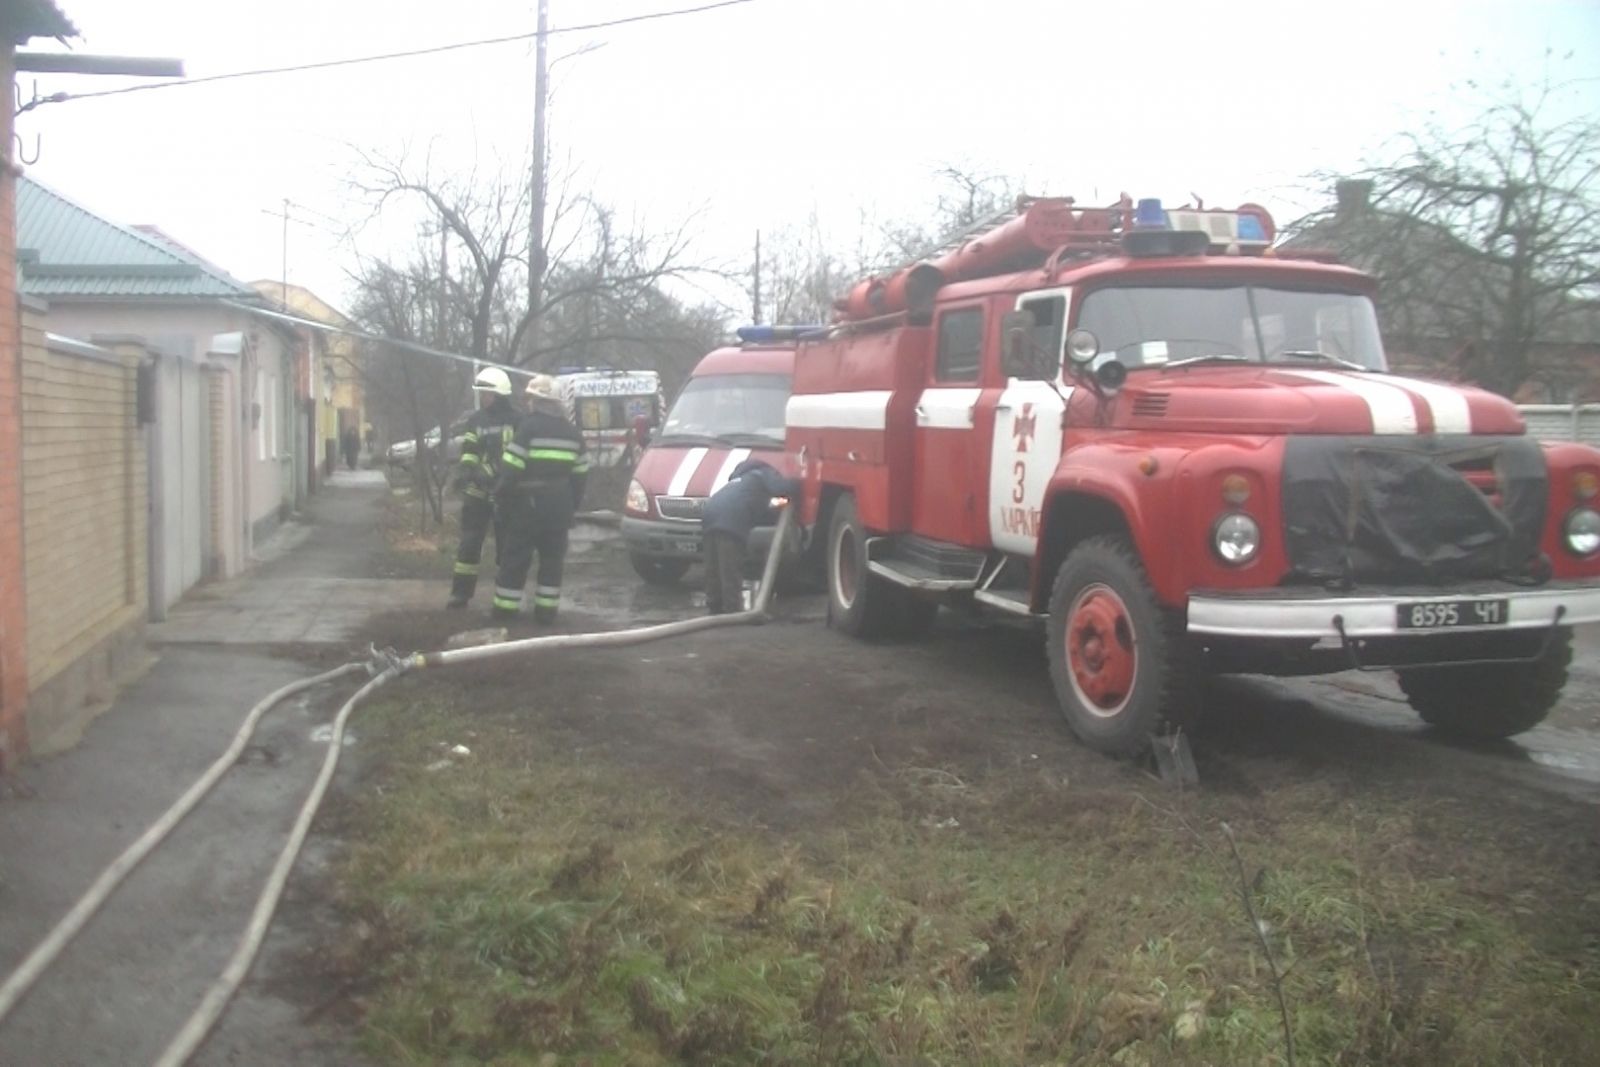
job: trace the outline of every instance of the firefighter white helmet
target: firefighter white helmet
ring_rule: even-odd
[[[512,384],[509,376],[505,371],[495,367],[485,367],[477,373],[473,386],[474,391],[489,392],[502,396],[512,396]]]
[[[535,374],[530,376],[524,391],[526,396],[532,400],[541,400],[560,403],[561,399],[558,380],[554,377],[546,374]]]

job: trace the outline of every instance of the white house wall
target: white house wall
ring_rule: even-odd
[[[161,574],[152,574],[151,608],[156,618],[207,573],[224,578],[238,573],[248,564],[255,541],[270,534],[295,500],[294,477],[296,445],[292,354],[280,336],[247,313],[217,306],[55,302],[50,303],[47,319],[49,332],[87,340],[96,337],[138,337],[163,354],[158,373],[158,414],[151,447],[152,520],[151,559]],[[215,337],[242,332],[249,339],[244,357],[208,355]],[[212,434],[213,405],[209,375],[221,375],[224,423]],[[211,453],[218,445],[224,450],[220,499],[212,500]],[[262,404],[259,422],[253,416],[252,404]]]

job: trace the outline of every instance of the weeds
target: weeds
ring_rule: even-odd
[[[371,1053],[390,1061],[612,1064],[802,1064],[1285,1063],[1279,977],[1299,1064],[1600,1063],[1600,964],[1592,905],[1558,875],[1501,862],[1475,883],[1462,875],[1497,854],[1477,843],[1470,858],[1416,834],[1425,813],[1305,791],[1262,818],[1232,802],[1190,798],[1184,812],[1061,784],[900,768],[863,784],[849,820],[784,840],[580,754],[541,751],[527,730],[480,718],[473,766],[422,774],[451,708],[392,702],[372,706],[366,726],[384,788],[363,790],[354,813],[361,831],[342,876],[352,942],[327,954],[344,982],[362,993]],[[1218,825],[1226,817],[1255,868],[1235,867]],[[1241,883],[1254,908],[1254,929],[1241,917]]]

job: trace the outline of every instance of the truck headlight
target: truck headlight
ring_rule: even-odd
[[[1570,512],[1566,519],[1564,529],[1566,545],[1570,551],[1579,556],[1590,556],[1600,549],[1600,513],[1590,508],[1577,508]]]
[[[1226,564],[1237,566],[1247,563],[1257,555],[1261,544],[1260,529],[1254,519],[1243,513],[1233,512],[1223,516],[1213,527],[1213,546],[1218,557]]]
[[[649,514],[649,501],[647,493],[641,483],[636,479],[630,481],[625,498],[625,510],[641,514]]]

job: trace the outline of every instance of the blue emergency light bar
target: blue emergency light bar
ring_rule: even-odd
[[[1143,198],[1137,201],[1134,220],[1134,226],[1143,229],[1169,228],[1168,218],[1159,198]]]
[[[798,340],[807,337],[826,333],[826,327],[818,325],[749,325],[737,328],[735,333],[742,344],[765,344]]]

